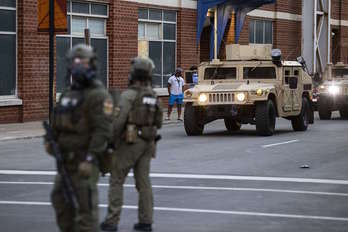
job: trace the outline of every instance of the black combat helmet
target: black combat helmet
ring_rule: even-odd
[[[87,86],[96,78],[97,62],[97,58],[94,49],[90,46],[83,44],[77,44],[68,52],[67,57],[69,66],[68,69],[69,78],[72,77],[72,83],[73,87],[80,88]]]
[[[90,65],[91,67],[96,69],[97,67],[97,57],[93,47],[90,46],[85,44],[77,44],[68,52],[67,57],[71,63],[72,62],[73,62],[75,58],[77,58],[83,60],[89,60]]]
[[[151,82],[152,78],[153,70],[155,67],[155,66],[152,60],[148,58],[144,57],[137,57],[133,59],[132,58],[131,65],[130,78],[132,82],[135,81],[147,82]]]

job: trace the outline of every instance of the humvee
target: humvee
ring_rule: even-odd
[[[344,65],[343,63],[339,63],[333,66],[329,65],[326,71],[323,76],[323,83],[319,87],[318,92],[319,90],[318,108],[319,116],[321,120],[326,120],[331,119],[332,110],[333,111],[339,110],[341,118],[348,119],[348,65]]]
[[[296,61],[282,61],[280,50],[271,50],[271,46],[261,45],[226,45],[226,61],[213,60],[212,62],[205,62],[200,64],[198,72],[199,80],[197,85],[184,92],[185,109],[184,114],[184,125],[187,136],[202,135],[205,124],[222,118],[228,131],[239,131],[242,124],[251,124],[256,125],[257,134],[264,136],[270,136],[274,134],[277,116],[290,120],[295,131],[306,131],[309,124],[313,123],[314,119],[312,105],[312,78],[304,71],[303,64]]]

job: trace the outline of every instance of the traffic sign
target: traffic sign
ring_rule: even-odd
[[[67,32],[68,27],[67,26],[67,1],[65,0],[54,0],[54,13],[55,11],[54,20],[54,25],[55,32]],[[48,32],[49,30],[49,4],[50,0],[38,0],[38,30],[40,31],[44,31]]]

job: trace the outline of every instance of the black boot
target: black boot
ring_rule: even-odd
[[[152,230],[152,224],[138,223],[134,225],[134,230],[140,231],[151,232]]]
[[[118,225],[116,224],[112,224],[104,222],[103,221],[100,225],[100,229],[104,231],[115,232],[118,230]]]

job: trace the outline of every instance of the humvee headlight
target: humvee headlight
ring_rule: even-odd
[[[256,92],[256,93],[258,96],[262,96],[263,92],[263,90],[262,89],[258,89]]]
[[[246,96],[245,97],[245,93],[238,93],[237,96],[237,100],[241,102],[243,102],[244,101]]]
[[[340,90],[340,88],[338,86],[332,85],[328,87],[328,92],[333,95],[335,95],[339,94]]]
[[[207,95],[203,93],[204,94],[200,94],[199,97],[199,101],[200,103],[204,103],[208,100],[208,96]]]

